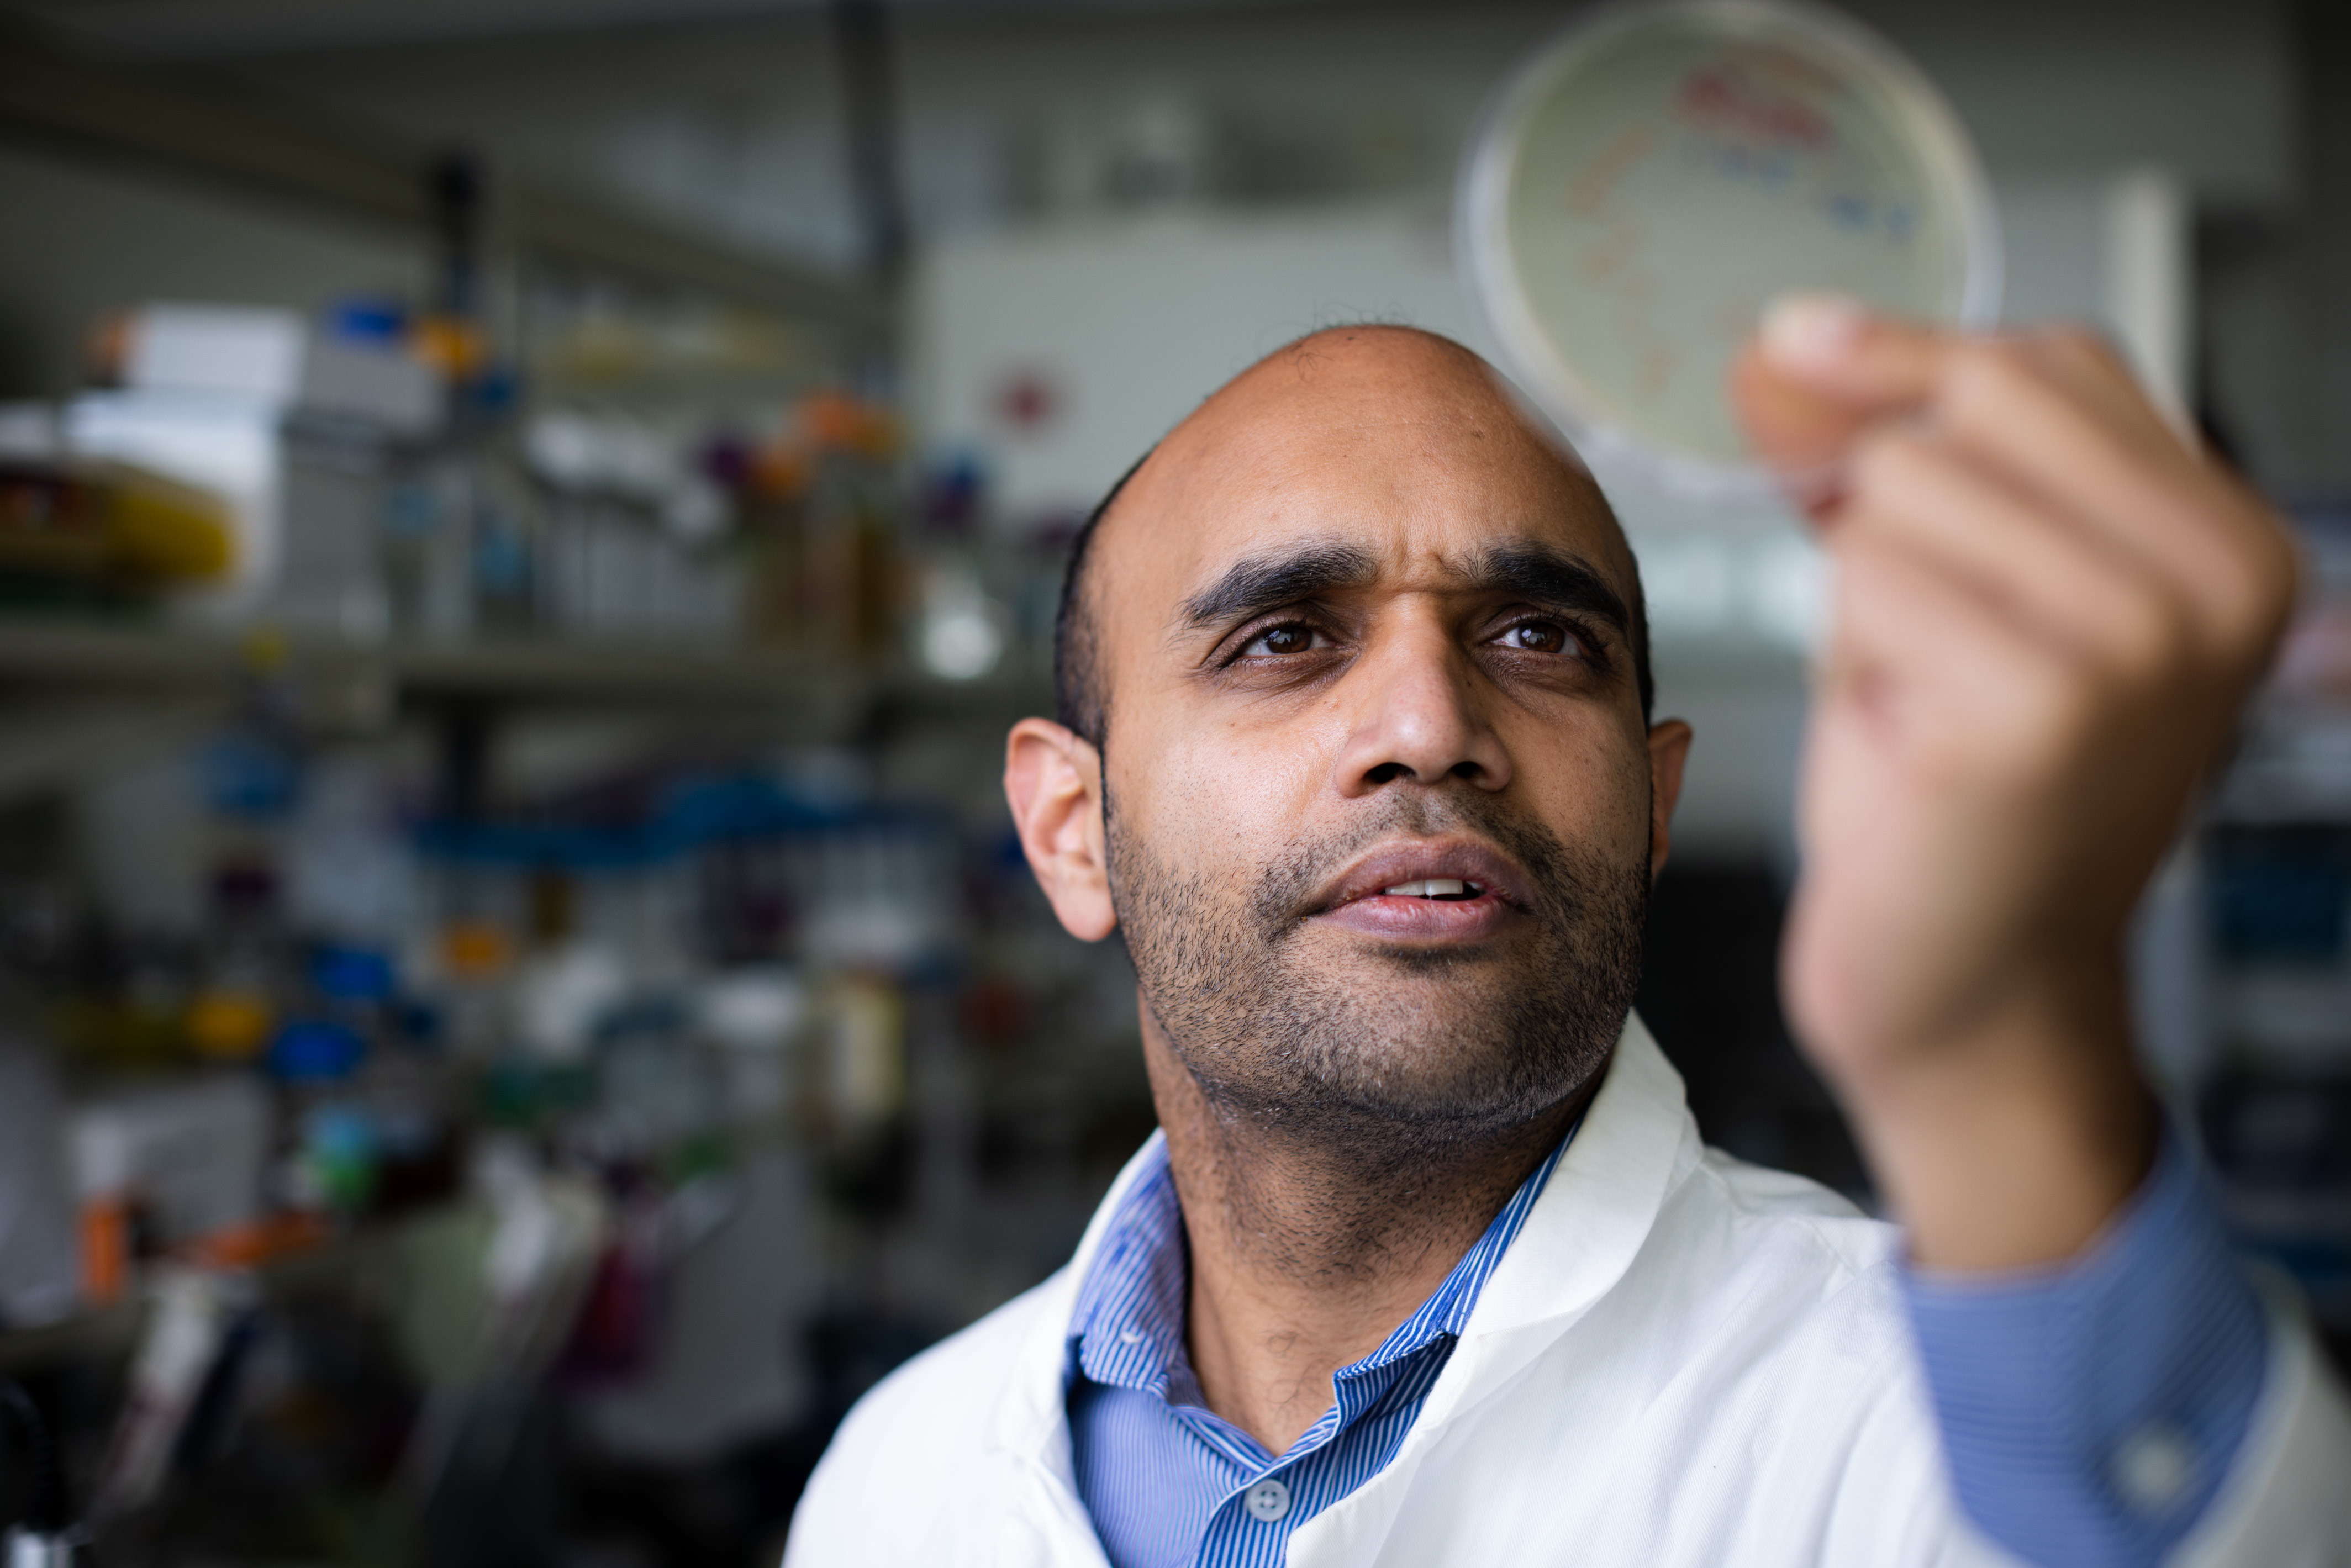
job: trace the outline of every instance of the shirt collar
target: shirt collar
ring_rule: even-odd
[[[1187,1243],[1163,1134],[1155,1134],[1136,1162],[1139,1167],[1117,1202],[1099,1247],[1080,1284],[1070,1328],[1071,1370],[1098,1384],[1136,1389],[1168,1397],[1172,1380],[1179,1396],[1195,1395],[1184,1344],[1188,1275]],[[1508,1250],[1577,1130],[1572,1126],[1428,1298],[1374,1353],[1335,1375],[1342,1382],[1417,1354],[1441,1337],[1457,1338],[1468,1322],[1483,1287]]]
[[[1187,1244],[1163,1134],[1155,1134],[1140,1157],[1141,1167],[1123,1197],[1081,1285],[1071,1321],[1070,1334],[1075,1368],[1095,1383],[1166,1395],[1169,1376],[1182,1354],[1188,1274]]]

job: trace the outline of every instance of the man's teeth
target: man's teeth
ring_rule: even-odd
[[[1382,889],[1384,895],[1395,896],[1441,897],[1460,897],[1471,892],[1471,884],[1458,879],[1425,879],[1397,884]]]

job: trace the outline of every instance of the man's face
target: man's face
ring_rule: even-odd
[[[1652,862],[1663,841],[1625,615],[1635,593],[1628,552],[1594,487],[1526,427],[1473,359],[1415,333],[1330,333],[1278,355],[1228,387],[1169,438],[1130,484],[1098,538],[1090,587],[1109,718],[1102,791],[1109,894],[1135,960],[1149,1022],[1213,1097],[1237,1111],[1305,1130],[1317,1124],[1415,1125],[1433,1140],[1523,1119],[1573,1094],[1604,1061],[1631,999]]]

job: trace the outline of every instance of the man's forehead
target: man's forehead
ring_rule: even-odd
[[[1247,559],[1277,558],[1302,549],[1349,550],[1360,558],[1360,577],[1386,587],[1439,587],[1470,573],[1497,549],[1533,546],[1581,559],[1626,590],[1631,561],[1613,517],[1587,474],[1524,416],[1477,358],[1446,340],[1394,329],[1350,329],[1307,340],[1252,367],[1177,428],[1136,474],[1116,506],[1113,552],[1125,558],[1112,595],[1172,608]]]

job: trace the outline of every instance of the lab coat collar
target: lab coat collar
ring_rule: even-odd
[[[1302,1528],[1292,1545],[1309,1535],[1383,1533],[1403,1489],[1377,1481],[1402,1479],[1447,1422],[1503,1386],[1616,1283],[1645,1243],[1674,1179],[1698,1158],[1699,1144],[1685,1107],[1683,1083],[1637,1016],[1628,1015],[1600,1090],[1508,1253],[1487,1281],[1455,1354],[1432,1390],[1410,1437],[1384,1473]],[[998,1407],[994,1435],[997,1446],[1047,1486],[1044,1513],[1010,1521],[1015,1536],[1092,1530],[1075,1490],[1064,1389],[1068,1338],[1079,1281],[1084,1278],[1126,1193],[1153,1162],[1165,1136],[1156,1131],[1120,1174],[1092,1218],[1071,1262],[1044,1284]]]

